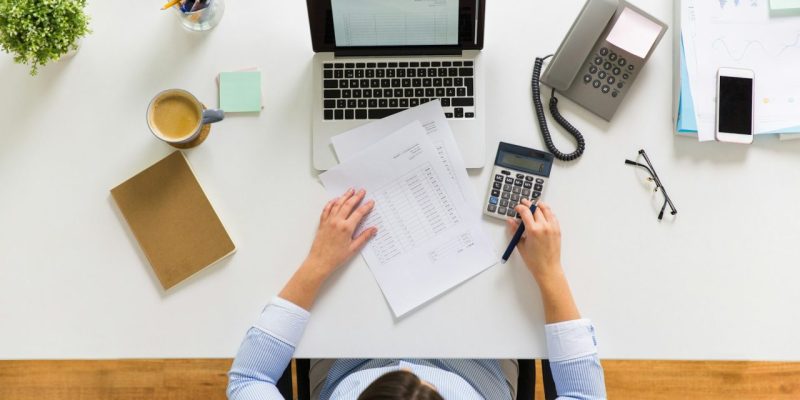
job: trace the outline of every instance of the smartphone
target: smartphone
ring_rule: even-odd
[[[719,68],[717,77],[716,139],[723,142],[742,143],[747,144],[752,143],[754,134],[753,124],[754,92],[754,72],[748,69],[726,68]]]

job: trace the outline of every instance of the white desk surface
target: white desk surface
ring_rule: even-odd
[[[5,53],[0,59],[0,358],[233,357],[248,327],[305,256],[327,197],[311,165],[311,50],[305,2],[228,2],[225,17],[215,30],[200,36],[183,31],[175,17],[158,11],[159,1],[116,3],[91,1],[92,30],[75,58],[46,67],[33,79]],[[563,230],[563,262],[582,314],[595,321],[602,358],[800,360],[799,264],[800,142],[781,143],[775,137],[759,137],[751,147],[701,142],[672,135],[672,35],[668,32],[611,125],[562,100],[562,111],[586,133],[587,151],[577,164],[556,163],[546,197],[560,218]],[[395,320],[364,262],[359,258],[331,280],[320,297],[296,356],[544,357],[543,313],[535,284],[516,256],[511,263],[494,267],[401,320]],[[174,150],[149,135],[143,113],[153,94],[170,87],[186,88],[213,107],[216,103],[215,73],[256,65],[263,71],[264,111],[258,116],[231,116],[214,127],[207,143],[186,153],[197,176],[239,248],[234,256],[164,293],[108,194],[111,188]],[[544,3],[540,1],[488,2],[484,57],[488,77],[487,159],[492,159],[499,140],[543,148],[530,101],[530,76],[534,57],[553,52],[581,7],[581,0]],[[657,223],[658,196],[654,201],[624,159],[632,156],[645,147],[680,213]],[[643,8],[672,24],[671,2],[640,2]],[[500,250],[508,242],[501,225],[487,220],[484,224]],[[484,195],[490,169],[471,171],[475,191]],[[555,133],[559,146],[571,147],[561,133]]]

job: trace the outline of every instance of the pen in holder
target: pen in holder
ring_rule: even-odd
[[[189,30],[198,32],[210,30],[216,26],[220,21],[224,13],[224,0],[184,0],[176,4],[172,7],[175,11],[179,19],[184,27]]]

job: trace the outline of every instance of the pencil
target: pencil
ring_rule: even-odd
[[[161,10],[165,10],[172,7],[181,1],[182,0],[171,0],[162,7]]]

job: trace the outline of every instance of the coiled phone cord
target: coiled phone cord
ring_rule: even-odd
[[[570,161],[578,159],[583,153],[585,149],[585,141],[581,132],[567,121],[560,113],[557,106],[558,100],[555,96],[555,89],[552,90],[549,106],[550,112],[556,122],[564,128],[570,134],[574,137],[577,143],[576,149],[574,152],[566,154],[558,150],[553,143],[546,119],[544,113],[540,91],[540,76],[542,67],[545,60],[553,55],[552,54],[542,58],[536,58],[533,70],[532,81],[532,93],[535,110],[542,136],[549,151],[558,159],[564,161]]]

